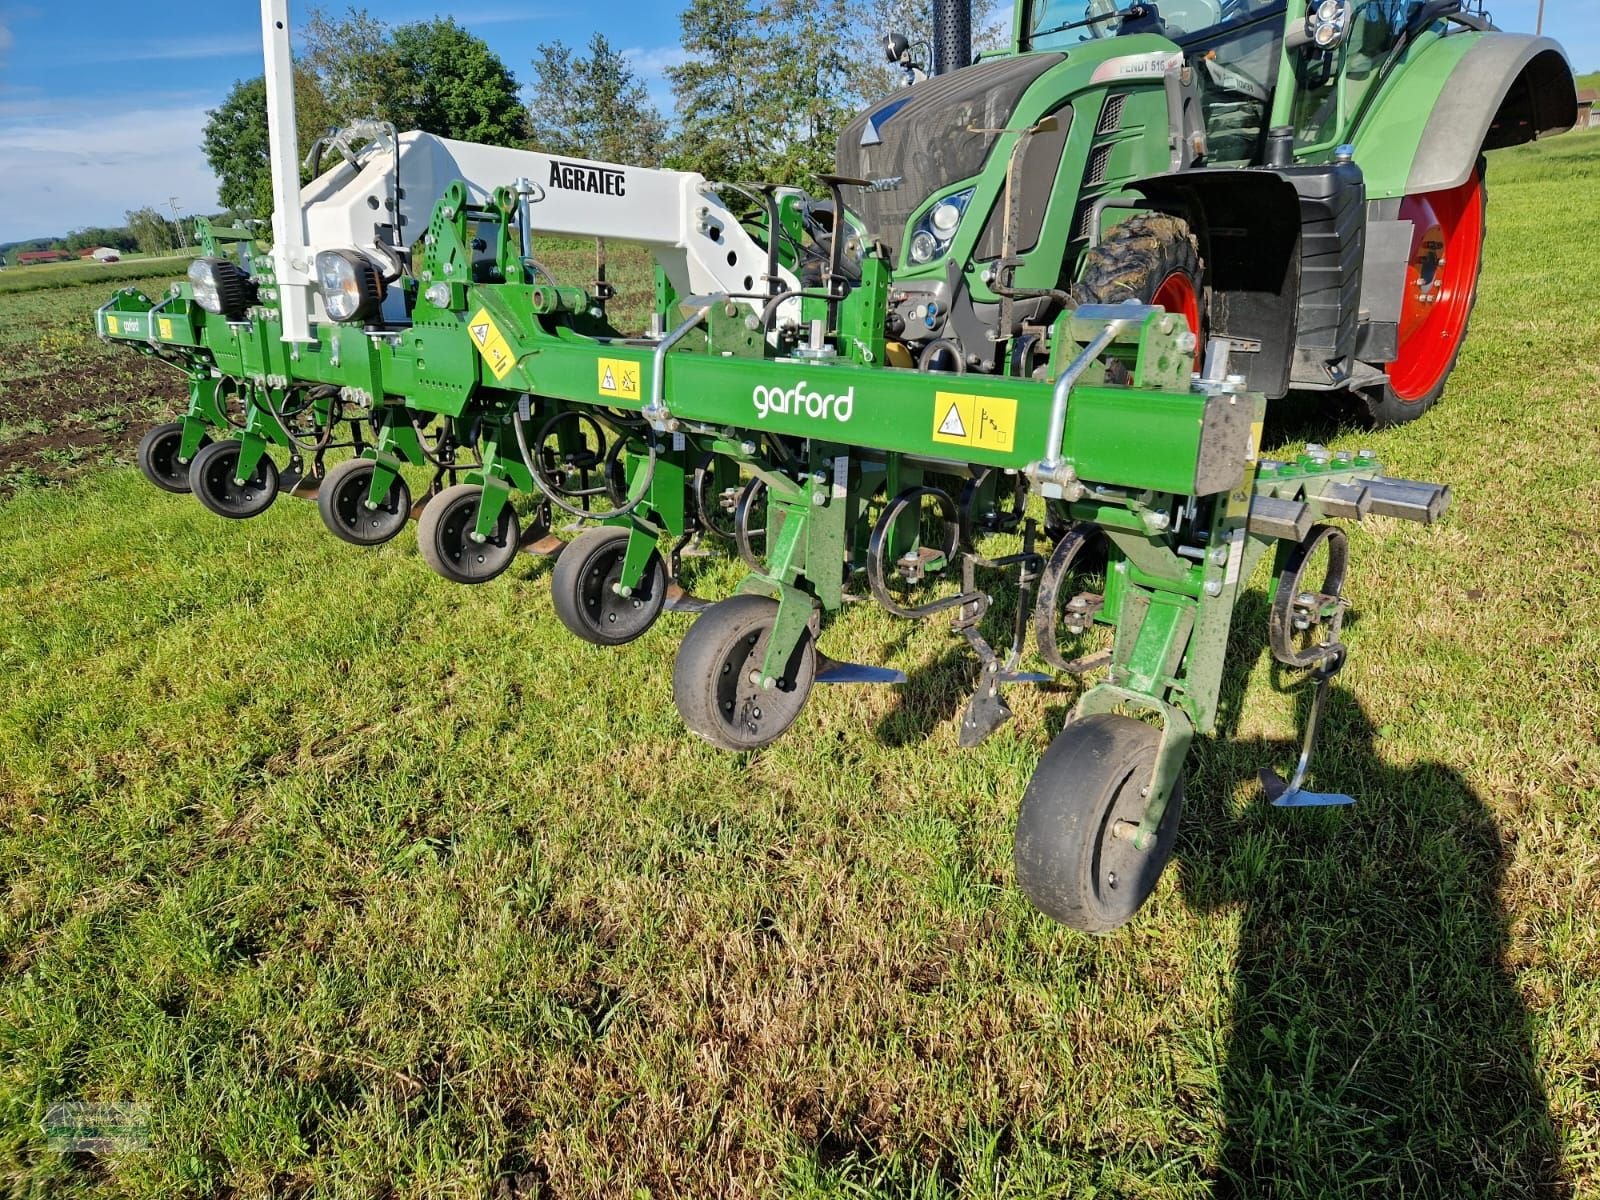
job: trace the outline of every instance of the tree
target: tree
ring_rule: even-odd
[[[342,123],[370,116],[391,122],[400,130],[420,129],[441,136],[498,145],[519,145],[527,138],[528,125],[514,76],[487,44],[450,19],[416,22],[391,29],[366,11],[352,8],[339,18],[315,10],[307,22],[302,60]]]
[[[666,122],[650,102],[643,83],[619,52],[598,32],[590,40],[588,57],[574,59],[573,50],[560,41],[540,45],[535,68],[534,97],[529,107],[532,129],[531,148],[560,155],[648,166],[658,166],[666,136]]]
[[[849,24],[845,0],[694,0],[681,16],[686,63],[669,70],[682,127],[672,154],[674,164],[720,179],[762,180],[815,186],[815,174],[831,169],[837,132],[857,106],[838,32]]]
[[[399,26],[392,35],[393,91],[388,117],[400,129],[421,129],[441,136],[495,145],[520,146],[527,139],[528,123],[514,76],[487,44],[455,23],[452,18]]]
[[[71,231],[65,240],[65,248],[74,252],[92,248],[109,247],[125,251],[137,249],[137,240],[127,228],[87,227],[82,229]]]
[[[845,29],[852,91],[862,107],[903,85],[902,70],[886,61],[882,39],[891,32],[903,33],[913,44],[913,56],[926,71],[933,37],[932,0],[866,0],[864,16],[859,16]],[[972,0],[972,33],[975,52],[1007,45],[1011,31],[1009,6],[1000,6],[996,0]]]
[[[179,244],[178,230],[174,222],[162,215],[151,206],[125,212],[128,230],[137,243],[139,249],[148,254],[166,253],[175,250]]]
[[[265,84],[263,77],[237,82],[219,107],[208,112],[201,146],[219,181],[219,199],[226,208],[237,214],[267,218],[273,213]],[[297,155],[302,164],[313,143],[333,126],[333,113],[315,77],[308,70],[296,69],[295,82],[298,140]],[[301,166],[301,179],[305,182],[309,173]]]

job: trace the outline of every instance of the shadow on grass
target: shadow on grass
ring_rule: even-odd
[[[1570,1196],[1556,1134],[1533,1063],[1528,1015],[1503,964],[1509,934],[1499,897],[1508,850],[1480,798],[1458,772],[1442,764],[1397,765],[1359,702],[1338,686],[1331,692],[1309,786],[1356,796],[1355,808],[1282,810],[1268,808],[1251,780],[1259,765],[1292,766],[1299,746],[1286,742],[1220,739],[1199,746],[1176,864],[1186,901],[1201,910],[1243,906],[1228,1046],[1221,1073],[1223,1138],[1213,1196]],[[1241,810],[1224,801],[1238,788],[1247,799]],[[1295,696],[1303,720],[1311,689]]]

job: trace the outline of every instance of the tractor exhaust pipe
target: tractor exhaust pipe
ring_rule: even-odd
[[[940,75],[970,65],[973,58],[971,26],[971,0],[933,0],[933,20],[932,75]]]

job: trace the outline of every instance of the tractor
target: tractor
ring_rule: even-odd
[[[842,132],[836,170],[863,183],[850,203],[869,237],[885,244],[895,271],[888,325],[896,361],[942,371],[1027,375],[1040,370],[1042,329],[1075,305],[1140,300],[1183,314],[1197,338],[1226,355],[1226,369],[1271,399],[1293,392],[1352,393],[1379,426],[1414,420],[1441,396],[1468,327],[1481,261],[1485,221],[1484,152],[1569,129],[1576,118],[1574,75],[1552,40],[1498,31],[1471,0],[1139,0],[1121,11],[1109,0],[1017,0],[1009,48],[973,58],[967,0],[936,0],[930,77],[924,77],[903,34],[887,38],[888,55],[916,81],[868,107]]]

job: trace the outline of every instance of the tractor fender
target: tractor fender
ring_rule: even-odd
[[[1406,54],[1357,128],[1351,141],[1366,178],[1368,198],[1378,200],[1457,187],[1466,181],[1484,150],[1517,144],[1570,129],[1576,120],[1576,88],[1571,68],[1559,44],[1549,38],[1492,31],[1465,31],[1428,39],[1414,55]],[[1417,113],[1428,112],[1426,121],[1418,122]]]
[[[1276,398],[1288,390],[1296,340],[1296,319],[1301,283],[1301,203],[1294,186],[1280,173],[1263,169],[1220,168],[1166,173],[1124,184],[1125,191],[1139,193],[1152,209],[1185,218],[1199,243],[1206,322],[1210,337],[1225,337],[1236,343],[1229,371],[1245,375],[1250,388]]]

